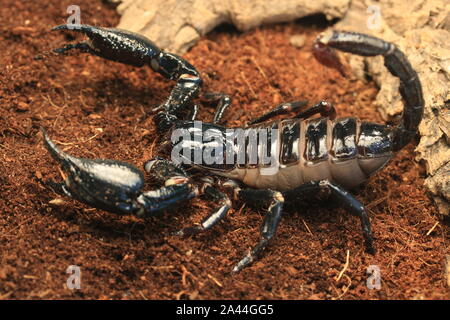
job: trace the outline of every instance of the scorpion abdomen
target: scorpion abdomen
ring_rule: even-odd
[[[242,129],[247,138],[244,153],[246,162],[223,165],[224,166],[202,164],[196,165],[219,175],[239,180],[251,187],[259,189],[268,188],[280,191],[292,189],[308,182],[326,180],[333,181],[347,188],[353,188],[365,182],[368,177],[383,167],[392,156],[392,138],[391,129],[385,125],[362,121],[352,117],[341,118],[334,120],[322,117],[307,120],[291,119],[269,123],[262,126],[254,126]],[[256,146],[248,141],[252,130],[257,131],[258,137]],[[271,163],[264,162],[261,152],[264,148],[268,150],[267,156],[271,156]],[[265,140],[261,138],[260,132],[268,131],[275,129],[276,139],[265,133]],[[255,148],[257,148],[257,163],[251,162],[251,154],[255,154]],[[223,148],[229,147],[225,141],[227,134],[223,133]],[[262,144],[272,146],[268,148]],[[217,130],[223,129],[218,126]]]

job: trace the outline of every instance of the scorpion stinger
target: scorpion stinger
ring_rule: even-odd
[[[175,88],[172,90],[170,95],[163,104],[153,110],[153,112],[159,112],[167,117],[165,120],[171,123],[176,119],[176,112],[190,105],[193,99],[198,97],[202,83],[199,72],[188,62],[184,59],[174,54],[165,52],[156,46],[152,41],[141,35],[129,31],[118,29],[97,27],[86,25],[68,25],[55,26],[52,30],[69,30],[84,33],[90,39],[74,44],[69,44],[53,50],[57,53],[64,53],[70,50],[75,49],[85,52],[110,60],[138,67],[148,65],[156,72],[171,80],[177,81]],[[161,132],[168,129],[158,127]]]

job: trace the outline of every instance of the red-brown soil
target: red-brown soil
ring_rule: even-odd
[[[123,217],[93,209],[68,198],[60,197],[38,183],[41,178],[61,179],[56,165],[43,146],[39,128],[44,127],[63,149],[76,156],[108,158],[126,161],[140,166],[154,154],[156,135],[152,119],[139,122],[142,115],[165,99],[174,84],[146,68],[138,69],[84,54],[61,56],[50,54],[44,60],[33,60],[36,56],[74,38],[80,37],[48,32],[51,27],[66,22],[68,1],[23,1],[3,0],[0,12],[0,299],[187,299],[450,299],[444,272],[445,258],[449,253],[449,225],[441,220],[423,185],[426,169],[414,160],[414,144],[410,145],[396,155],[392,162],[357,192],[357,196],[368,208],[374,231],[377,254],[372,256],[365,253],[358,219],[329,202],[290,205],[273,242],[257,262],[235,275],[230,274],[231,268],[257,240],[263,213],[237,202],[228,217],[211,231],[193,238],[179,239],[169,233],[201,221],[212,204],[202,197],[185,203],[159,217],[144,219]],[[313,59],[310,47],[313,39],[323,26],[310,19],[305,22],[264,27],[244,34],[223,27],[199,42],[185,57],[200,70],[205,82],[204,91],[225,92],[232,96],[233,104],[226,116],[229,125],[242,125],[281,101],[305,99],[314,102],[325,99],[335,104],[340,116],[356,115],[365,120],[382,121],[373,104],[377,89],[373,83],[342,77],[338,72],[325,68]],[[113,8],[98,1],[79,0],[83,23],[102,26],[115,26],[119,18]],[[82,271],[81,290],[66,289],[66,267],[78,264]],[[381,267],[381,290],[368,290],[366,269],[371,265]],[[294,48],[288,41],[295,34],[304,34],[307,40],[303,48]],[[211,120],[214,109],[202,104],[200,119]],[[336,279],[346,263],[347,250],[349,254],[348,266],[340,280]]]

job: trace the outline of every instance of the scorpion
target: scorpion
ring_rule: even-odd
[[[366,34],[333,30],[321,33],[314,42],[313,53],[318,60],[329,67],[341,67],[334,50],[370,57],[382,56],[387,70],[400,80],[399,90],[404,103],[403,117],[396,125],[387,125],[358,120],[354,117],[336,118],[336,111],[332,104],[322,101],[310,107],[303,101],[288,102],[277,106],[240,129],[245,143],[241,144],[229,161],[179,163],[159,156],[144,163],[144,170],[161,183],[162,187],[144,192],[144,173],[129,163],[114,160],[77,158],[60,150],[42,128],[44,144],[50,154],[60,165],[64,182],[45,181],[46,185],[58,194],[70,197],[95,208],[118,214],[131,214],[139,217],[152,216],[178,203],[203,194],[209,195],[217,204],[202,222],[182,229],[174,234],[181,236],[190,236],[210,229],[225,217],[232,205],[228,192],[221,191],[219,187],[232,189],[235,198],[254,206],[267,208],[260,230],[259,242],[233,267],[232,272],[237,272],[254,261],[274,236],[282,216],[284,203],[323,194],[337,201],[351,214],[360,219],[366,251],[371,254],[375,253],[373,236],[369,217],[362,203],[347,191],[360,185],[376,172],[385,166],[395,153],[407,145],[415,136],[423,113],[424,103],[421,84],[417,74],[402,51],[394,44]],[[220,124],[224,111],[232,102],[227,94],[205,94],[206,98],[219,100],[213,121],[198,128],[196,119],[198,107],[192,101],[199,96],[202,84],[200,73],[189,63],[179,56],[165,52],[145,37],[125,30],[79,25],[74,31],[82,32],[88,37],[87,41],[66,45],[53,51],[60,53],[75,49],[118,62],[139,67],[146,65],[176,83],[167,100],[152,110],[154,123],[161,138],[161,153],[166,156],[177,147],[202,152],[210,146],[205,136],[212,131],[219,137],[218,144],[228,145],[228,127]],[[268,164],[260,161],[260,150],[268,140],[273,161]],[[195,186],[190,169],[205,175],[200,186]],[[269,119],[295,111],[295,117],[279,120]],[[187,133],[180,140],[172,137],[177,129]],[[61,25],[52,30],[70,30],[68,25]],[[226,154],[220,153],[215,157],[224,160]],[[250,161],[256,151],[258,161]],[[269,169],[276,169],[269,174],[262,172]],[[183,160],[192,160],[192,154]]]

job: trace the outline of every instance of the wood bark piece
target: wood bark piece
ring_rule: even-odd
[[[307,0],[248,0],[244,1],[236,0],[122,0],[117,9],[122,17],[118,27],[140,33],[148,37],[159,46],[171,52],[181,54],[185,52],[203,36],[217,26],[223,23],[232,23],[238,30],[245,31],[263,24],[292,21],[299,18],[318,13],[324,13],[330,19],[343,17],[348,8],[350,0],[317,0],[313,1]]]

